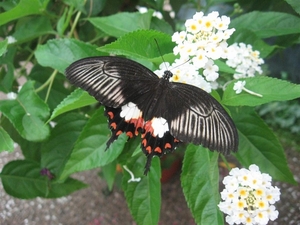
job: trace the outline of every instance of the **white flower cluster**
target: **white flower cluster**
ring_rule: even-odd
[[[223,181],[225,188],[221,193],[222,200],[218,205],[221,211],[228,215],[226,217],[226,222],[231,225],[236,224],[259,225],[266,225],[269,220],[275,220],[278,216],[278,212],[273,204],[280,199],[280,190],[275,186],[274,188],[271,184],[272,178],[268,174],[260,172],[258,166],[252,165],[247,169],[241,169],[235,168],[230,171],[229,176],[225,177]]]
[[[185,24],[186,31],[176,32],[172,37],[172,41],[177,44],[173,51],[175,55],[180,55],[180,58],[175,61],[171,66],[173,74],[172,81],[178,81],[191,84],[201,88],[210,93],[214,83],[219,76],[218,70],[219,70],[218,66],[214,64],[214,60],[221,58],[227,58],[227,49],[228,45],[226,41],[234,31],[234,29],[227,29],[230,22],[230,18],[226,16],[219,17],[219,13],[215,11],[205,16],[204,16],[203,12],[197,12],[192,19],[187,20]],[[163,63],[159,70],[154,72],[158,75],[162,75],[166,69]],[[203,77],[199,75],[199,69],[203,70]],[[176,71],[173,71],[174,67]]]
[[[234,75],[235,80],[236,79],[250,77],[254,77],[256,73],[261,74],[262,74],[262,70],[260,66],[260,65],[264,63],[264,60],[259,57],[260,53],[259,51],[255,51],[253,50],[251,45],[247,45],[243,43],[234,43],[234,44],[228,47],[228,54],[226,64],[231,67],[235,68],[236,72]]]

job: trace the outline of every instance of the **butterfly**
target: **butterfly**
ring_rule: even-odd
[[[181,143],[191,143],[204,146],[211,150],[215,150],[227,155],[230,151],[237,151],[238,145],[238,135],[237,130],[231,118],[218,101],[205,91],[192,85],[174,82],[170,82],[169,79],[173,74],[167,69],[161,79],[153,72],[144,66],[134,61],[124,58],[112,56],[104,56],[102,57],[93,57],[81,59],[71,64],[66,70],[66,76],[70,83],[83,89],[105,106],[105,111],[112,134],[107,143],[107,149],[113,141],[117,139],[120,134],[125,133],[130,139],[141,134],[141,146],[142,150],[147,157],[147,161],[145,167],[145,175],[149,170],[151,165],[151,161],[154,156],[161,156],[166,153],[171,152]]]

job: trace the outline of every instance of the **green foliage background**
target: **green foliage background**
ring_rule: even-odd
[[[13,92],[17,94],[17,98],[13,100],[0,100],[0,151],[14,151],[14,142],[20,146],[25,159],[12,161],[5,165],[0,175],[5,191],[14,197],[28,199],[37,197],[56,198],[67,195],[88,185],[69,177],[74,173],[94,168],[101,167],[110,189],[114,182],[116,164],[127,165],[137,177],[141,177],[141,183],[128,183],[130,176],[127,172],[123,172],[122,185],[130,211],[137,224],[158,224],[161,200],[160,193],[161,164],[159,159],[154,158],[149,176],[142,176],[145,158],[140,149],[138,138],[127,142],[127,138],[122,135],[105,151],[107,141],[110,134],[102,109],[94,99],[85,92],[69,85],[64,76],[65,68],[76,60],[86,57],[114,54],[124,56],[139,62],[151,69],[156,69],[162,61],[161,54],[166,61],[172,62],[175,58],[172,52],[174,45],[170,37],[176,30],[181,29],[187,16],[183,12],[201,10],[207,12],[215,6],[226,10],[219,13],[231,15],[232,21],[231,26],[237,30],[228,42],[243,42],[252,45],[255,50],[259,50],[263,58],[268,58],[290,46],[300,45],[300,0],[275,1],[249,1],[215,0],[206,1],[206,7],[199,5],[198,1],[170,0],[170,4],[178,17],[172,19],[167,11],[163,10],[164,1],[145,0],[141,1],[100,1],[66,0],[60,1],[38,0],[20,0],[0,2],[0,66],[0,93],[5,94]],[[247,88],[264,96],[260,98],[247,93],[235,94],[232,83],[223,91],[213,93],[230,112],[238,128],[240,141],[239,151],[234,155],[241,164],[246,167],[253,163],[258,165],[262,172],[269,173],[275,180],[297,184],[288,167],[283,148],[272,131],[256,112],[255,107],[272,102],[285,101],[300,98],[300,86],[281,79],[276,79],[269,76],[258,76],[247,80]],[[185,197],[197,224],[224,224],[223,217],[217,206],[220,200],[219,187],[218,153],[209,151],[200,146],[189,144],[185,150],[181,179],[182,187]],[[234,71],[220,61],[218,64],[225,81]],[[149,11],[143,14],[135,11],[136,4],[147,6]],[[162,12],[164,20],[152,16],[154,10]],[[8,36],[13,36],[17,42],[8,43]],[[160,53],[154,40],[159,43]],[[41,175],[43,169],[49,173]],[[265,73],[269,72],[266,66]]]

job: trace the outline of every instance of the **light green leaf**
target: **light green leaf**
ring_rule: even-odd
[[[284,35],[291,34],[299,34],[300,26],[300,18],[293,15],[287,13],[275,12],[263,12],[255,11],[240,16],[231,21],[230,26],[236,29],[246,29],[250,30],[254,33],[261,38],[265,38]]]
[[[285,156],[284,151],[280,143],[276,137],[271,130],[267,126],[264,122],[255,112],[252,108],[248,107],[240,108],[231,111],[235,123],[239,131],[239,150],[235,155],[239,161],[243,166],[248,168],[251,164],[255,164],[259,166],[261,171],[270,174],[274,179],[295,184],[296,183],[290,170],[287,165],[287,161]]]
[[[148,29],[150,28],[151,20],[153,12],[154,11],[150,10],[146,13],[142,14],[138,12],[132,13],[124,12],[105,17],[89,18],[88,21],[89,21],[96,27],[104,32],[110,36],[117,37],[119,37],[129,32],[142,29]]]
[[[227,87],[223,94],[222,104],[230,106],[255,106],[274,101],[285,101],[295,99],[300,97],[300,86],[286,81],[274,78],[263,76],[258,76],[251,78],[239,79],[246,81],[245,88],[258,94],[262,95],[262,97],[255,96],[244,91],[240,94],[236,94],[233,88],[235,81],[231,82]]]
[[[49,121],[53,120],[56,117],[60,115],[69,111],[83,107],[89,105],[96,103],[97,103],[97,101],[94,97],[90,96],[87,92],[82,90],[83,89],[77,89],[73,92],[62,101],[54,110]]]
[[[145,59],[154,62],[161,62],[161,55],[171,54],[174,60],[175,56],[173,54],[173,49],[175,45],[171,40],[171,36],[157,31],[151,30],[141,30],[132,32],[121,37],[116,41],[112,43],[99,48],[97,50],[118,55],[122,55],[139,59]],[[165,60],[169,60],[166,58],[165,56]],[[139,41],[132,41],[137,40]]]
[[[0,128],[0,152],[5,151],[7,151],[12,152],[14,149],[14,142],[6,131],[1,127]]]
[[[127,135],[120,135],[117,140],[112,143],[109,149],[106,150],[106,143],[108,139],[110,132],[107,125],[107,119],[104,115],[103,107],[99,108],[90,119],[84,128],[78,139],[62,173],[60,179],[63,180],[67,178],[70,174],[81,171],[87,170],[106,165],[116,159],[122,151],[124,146],[127,139]]]
[[[219,188],[218,153],[210,151],[200,146],[195,146],[190,144],[187,148],[184,158],[181,177],[181,182],[184,194],[189,207],[197,224],[201,225],[204,224],[214,224],[219,225],[224,224],[222,214],[219,210],[217,205],[220,203]]]
[[[137,224],[142,225],[149,225],[158,224],[159,217],[161,205],[161,184],[160,179],[161,175],[160,162],[159,158],[156,157],[152,159],[151,167],[149,173],[145,176],[143,172],[145,160],[145,156],[140,154],[140,157],[131,158],[130,162],[126,165],[136,177],[140,177],[142,181],[136,182],[128,182],[131,178],[128,172],[124,170],[124,174],[122,182],[122,186],[125,193],[126,200],[131,213]]]
[[[16,19],[26,16],[36,14],[41,14],[46,8],[49,1],[50,0],[20,0],[19,4],[17,6],[10,10],[6,12],[0,14],[0,26],[9,22]]]
[[[49,134],[49,126],[45,125],[44,122],[49,115],[49,109],[47,105],[42,101],[34,91],[33,86],[34,82],[29,81],[24,84],[18,95],[16,100],[4,100],[0,101],[0,110],[10,121],[23,138],[32,141],[41,141],[47,138]]]
[[[57,70],[63,74],[66,68],[74,61],[82,58],[100,55],[100,53],[96,50],[96,46],[89,44],[73,39],[53,39],[55,40],[50,40],[44,45],[39,45],[35,52],[35,56],[39,64],[43,66],[47,66]]]
[[[6,39],[2,41],[0,41],[0,57],[5,53],[8,45],[8,40]]]

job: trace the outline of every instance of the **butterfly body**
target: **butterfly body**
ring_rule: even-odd
[[[67,78],[75,85],[82,88],[87,91],[106,107],[106,113],[112,133],[111,137],[107,143],[108,145],[117,139],[118,135],[124,132],[130,138],[134,137],[141,133],[141,147],[147,158],[145,174],[149,169],[153,155],[160,156],[168,152],[172,152],[180,142],[190,142],[196,144],[200,144],[211,149],[227,154],[230,150],[237,151],[238,139],[237,131],[231,118],[223,108],[216,100],[203,90],[191,85],[180,83],[169,82],[169,78],[173,75],[170,71],[166,71],[163,77],[160,78],[147,68],[140,64],[128,59],[116,57],[94,57],[92,58],[87,58],[77,61],[69,66],[66,71]]]

